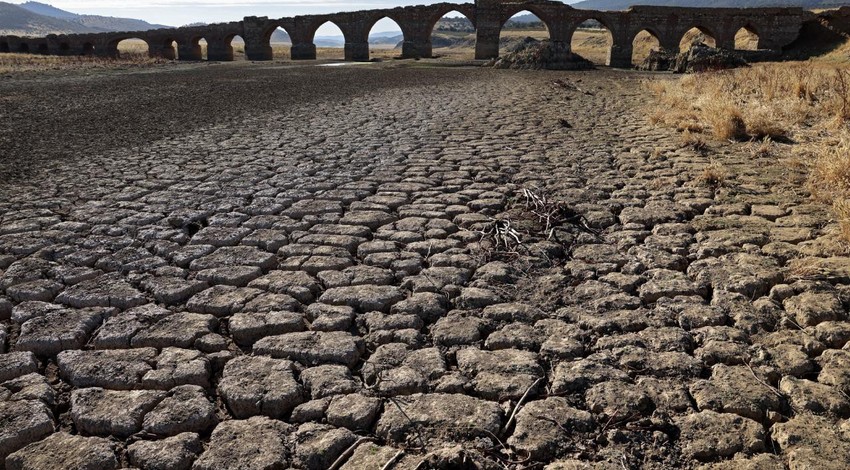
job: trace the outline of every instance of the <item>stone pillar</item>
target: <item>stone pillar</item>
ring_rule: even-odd
[[[500,28],[485,28],[479,26],[476,32],[476,38],[475,59],[481,60],[499,58],[499,50]]]
[[[673,55],[679,54],[680,50],[680,43],[682,39],[681,37],[675,37],[671,38],[659,38],[660,47],[666,52]]]
[[[317,56],[316,47],[314,43],[310,42],[302,42],[298,43],[294,43],[291,48],[291,60],[316,60]]]
[[[501,7],[499,0],[476,0],[476,49],[475,58],[480,60],[493,59],[499,57],[499,47],[501,28],[502,28]]]
[[[633,48],[633,42],[629,40],[628,35],[623,35],[619,37],[615,36],[614,37],[607,62],[608,66],[616,68],[630,68],[634,65],[632,64]]]
[[[263,45],[261,44],[250,43],[246,41],[245,46],[245,54],[247,59],[253,61],[269,61],[273,59],[273,50],[270,44]]]
[[[171,43],[165,44],[166,43],[158,44],[153,43],[149,45],[149,56],[153,58],[163,58],[169,60],[174,60],[177,58],[175,49]]]
[[[369,62],[370,58],[369,47],[369,42],[345,42],[345,61]]]
[[[120,58],[120,53],[118,49],[118,42],[113,42],[111,43],[103,44],[103,46],[96,49],[96,55],[99,56],[113,58]]]
[[[211,39],[208,39],[207,52],[207,59],[210,61],[234,61],[234,55],[231,43],[224,38],[215,38]]]
[[[255,61],[268,61],[273,59],[273,50],[270,43],[270,34],[267,38],[268,21],[268,17],[245,17],[243,20],[243,32],[242,37],[245,42],[245,55],[248,60]]]
[[[735,49],[735,36],[719,36],[715,38],[716,47],[722,49],[730,50],[730,51]]]
[[[178,43],[179,59],[181,61],[199,61],[203,59],[201,46],[198,44],[192,44],[187,41]]]

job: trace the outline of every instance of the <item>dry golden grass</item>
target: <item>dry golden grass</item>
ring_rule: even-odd
[[[6,74],[26,72],[65,71],[71,70],[102,69],[123,69],[133,67],[145,67],[163,65],[173,62],[169,60],[148,57],[146,54],[141,55],[129,54],[116,59],[111,59],[88,56],[52,56],[29,54],[0,54],[0,74]]]
[[[697,178],[698,183],[715,190],[722,187],[728,175],[726,170],[722,165],[717,162],[711,162]]]
[[[767,157],[776,153],[776,141],[793,144],[793,165],[804,165],[809,174],[806,187],[816,201],[832,206],[835,218],[845,239],[850,240],[850,65],[816,61],[798,63],[762,64],[732,71],[714,72],[684,76],[676,80],[655,80],[646,84],[647,88],[656,95],[659,107],[650,111],[648,120],[652,123],[683,130],[683,145],[694,146],[699,129],[719,140],[752,140],[748,147],[754,157]]]

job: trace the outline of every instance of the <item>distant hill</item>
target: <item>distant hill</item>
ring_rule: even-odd
[[[850,1],[830,0],[585,0],[570,6],[581,9],[608,10],[625,10],[634,5],[672,6],[687,7],[710,7],[719,8],[723,7],[738,8],[750,8],[787,6],[814,9],[833,8],[846,5],[850,5]]]
[[[89,29],[78,23],[43,15],[37,14],[13,4],[0,2],[0,34],[8,35],[31,36],[43,36],[51,33],[62,34],[80,33],[89,32]]]
[[[62,10],[47,4],[36,2],[28,2],[20,5],[16,5],[0,1],[0,34],[7,35],[32,36],[45,36],[49,34],[95,33],[113,31],[140,31],[167,27],[168,26],[151,24],[141,20],[91,15],[82,15]]]

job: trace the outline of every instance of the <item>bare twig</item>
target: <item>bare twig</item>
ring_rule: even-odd
[[[387,397],[396,407],[408,421],[413,427],[418,439],[420,443],[421,449],[425,449],[426,447],[424,439],[421,432],[420,433],[419,425],[412,420],[409,416],[402,408],[395,398],[391,397]]]
[[[389,470],[394,467],[397,462],[405,455],[405,450],[401,450],[395,454],[381,469],[382,470]]]
[[[755,371],[749,363],[745,363],[746,367],[748,368],[755,379],[761,384],[768,388],[776,395],[780,398],[784,398],[784,396],[781,392],[771,385],[762,379],[758,377]]]
[[[505,432],[509,429],[515,418],[519,410],[525,402],[532,390],[536,388],[539,383],[544,379],[542,377],[534,381],[528,388],[520,399],[517,403],[512,412],[505,426],[504,430]]]
[[[369,437],[362,437],[356,441],[342,454],[338,457],[328,469],[329,470],[338,470],[351,456],[357,448],[362,444],[366,442],[374,442],[374,439]]]

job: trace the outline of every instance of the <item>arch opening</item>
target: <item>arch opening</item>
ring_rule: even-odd
[[[476,39],[476,28],[472,21],[462,13],[456,10],[452,10],[444,15],[435,22],[431,29],[432,57],[447,57],[459,59],[473,59]]]
[[[139,38],[127,38],[119,41],[116,44],[117,57],[126,60],[143,60],[148,58],[150,49],[147,42]]]
[[[28,43],[21,43],[18,48],[18,52],[23,53],[28,53],[30,52],[30,48]]]
[[[327,21],[318,27],[313,36],[313,43],[316,47],[316,59],[344,60],[345,56],[344,50],[346,41],[345,35],[338,25],[331,21]]]
[[[239,35],[235,35],[230,38],[225,42],[231,46],[233,60],[245,60],[245,42],[243,38]]]
[[[524,10],[517,13],[507,20],[502,26],[500,33],[499,51],[501,55],[521,49],[529,45],[538,43],[542,41],[550,39],[549,29],[545,22],[537,15],[528,10]]]
[[[8,42],[4,41],[2,42],[0,42],[0,53],[7,53],[11,52],[10,46]]]
[[[717,42],[713,34],[703,27],[694,27],[684,33],[679,45],[680,51],[689,51],[694,44],[702,43],[710,47],[717,47]]]
[[[608,65],[612,46],[613,46],[613,35],[609,29],[600,21],[595,19],[588,19],[580,24],[572,34],[571,45],[571,51],[592,62],[597,65]]]
[[[641,64],[649,57],[651,53],[661,51],[662,49],[660,41],[657,35],[653,32],[647,29],[641,31],[634,37],[632,45],[632,64],[637,66]]]
[[[747,25],[738,30],[735,36],[735,50],[758,50],[760,38],[755,29],[751,25]]]
[[[376,22],[372,27],[368,35],[370,57],[374,59],[387,59],[396,58],[401,56],[404,40],[404,34],[402,29],[396,21],[388,17],[384,17]]]
[[[276,27],[268,31],[267,38],[268,43],[272,49],[273,59],[288,59],[290,56],[290,49],[292,45],[292,41],[289,33],[283,27]]]
[[[202,37],[196,37],[191,40],[190,43],[193,49],[198,51],[198,60],[208,60],[208,43],[206,39]]]
[[[94,45],[91,43],[84,43],[82,51],[82,55],[87,56],[94,55],[95,49]]]

